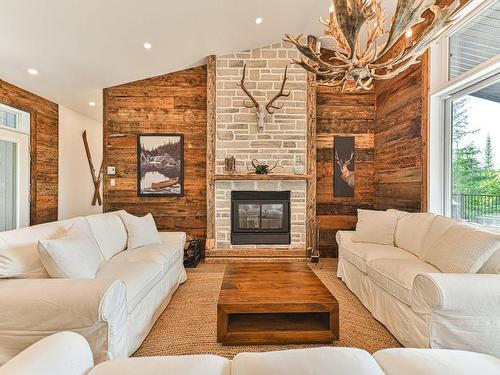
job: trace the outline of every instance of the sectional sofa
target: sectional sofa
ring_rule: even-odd
[[[488,355],[463,351],[428,349],[388,349],[379,351],[372,356],[366,351],[354,348],[336,348],[328,347],[260,353],[240,353],[231,360],[216,355],[200,355],[141,357],[119,360],[112,360],[94,366],[92,353],[86,340],[81,336],[72,332],[62,332],[43,339],[31,346],[0,368],[0,375],[163,375],[167,374],[192,375],[307,375],[431,375],[491,375],[500,373],[500,360]]]
[[[500,249],[500,229],[476,226],[448,218],[427,213],[410,213],[394,210],[376,213],[359,211],[356,231],[339,231],[336,236],[339,247],[338,276],[372,314],[378,320],[406,347],[460,349],[491,354],[500,358]]]
[[[113,212],[66,220],[0,233],[0,364],[5,362],[35,342],[56,332],[68,330],[81,334],[89,343],[96,363],[110,359],[126,358],[138,348],[180,284],[187,278],[183,263],[183,251],[186,237],[184,233],[159,233],[158,243],[127,250],[129,235],[122,219],[123,212]],[[37,247],[40,240],[57,238],[77,224],[87,224],[102,256],[102,262],[93,278],[51,278],[41,261]]]

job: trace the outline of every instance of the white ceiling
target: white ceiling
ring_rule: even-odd
[[[321,29],[318,20],[319,15],[327,16],[329,0],[133,0],[0,0],[0,78],[98,120],[102,119],[102,89],[107,87],[188,68],[202,63],[208,54],[223,54],[267,45],[281,40],[285,32],[296,34],[303,33],[320,35]],[[28,67],[39,70],[39,75],[33,76],[27,73]],[[142,44],[147,41],[153,45],[152,50],[145,50]],[[263,17],[263,23],[256,26],[255,17]],[[94,108],[88,105],[89,100],[98,104]],[[385,0],[388,4],[395,0]]]

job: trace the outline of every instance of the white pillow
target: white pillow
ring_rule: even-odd
[[[419,257],[422,257],[423,253],[422,249],[424,241],[431,225],[435,219],[435,215],[428,213],[409,213],[398,218],[394,239],[395,246],[410,252]]]
[[[394,245],[394,235],[398,217],[392,214],[384,211],[363,210],[358,208],[358,221],[356,225],[356,230],[353,234],[352,241],[357,242],[363,242],[380,244],[385,245]]]
[[[88,223],[83,219],[74,223],[64,235],[58,239],[39,240],[38,245],[38,250],[41,260],[47,271],[52,278],[89,279],[94,279],[97,271],[104,262],[104,260],[97,243],[93,237]]]
[[[148,214],[143,217],[138,217],[130,214],[124,211],[120,213],[128,233],[127,249],[129,250],[143,246],[155,244],[160,244],[161,240],[153,217],[151,213]]]
[[[442,271],[448,273],[477,273],[496,250],[500,249],[500,235],[492,233],[470,225],[456,225],[450,227],[433,245],[434,249],[424,254],[424,259]]]

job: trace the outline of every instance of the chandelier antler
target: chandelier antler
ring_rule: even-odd
[[[344,92],[361,89],[368,90],[372,88],[374,80],[390,79],[420,61],[420,57],[432,43],[443,36],[458,19],[458,11],[460,7],[460,0],[454,0],[451,4],[443,6],[436,5],[436,0],[399,0],[389,31],[384,28],[387,17],[382,8],[382,0],[332,0],[329,17],[325,20],[320,18],[320,22],[325,26],[324,37],[333,41],[333,46],[329,48],[316,48],[312,43],[306,44],[301,43],[302,34],[296,37],[286,34],[286,41],[291,42],[302,55],[299,59],[292,59],[294,63],[315,74],[319,84],[341,87]],[[426,12],[432,17],[413,40],[402,41],[413,27],[424,22]],[[361,35],[363,28],[367,35]]]

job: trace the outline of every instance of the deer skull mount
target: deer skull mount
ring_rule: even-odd
[[[336,150],[335,155],[336,162],[340,169],[341,175],[341,179],[346,182],[349,187],[354,188],[355,184],[355,172],[348,169],[353,160],[354,154],[352,151],[349,159],[346,160],[340,159]]]
[[[258,127],[258,132],[263,132],[264,129],[266,112],[272,115],[276,109],[281,109],[284,104],[278,105],[274,104],[277,99],[281,97],[287,97],[290,95],[290,91],[284,94],[284,89],[287,78],[287,70],[288,66],[286,66],[280,90],[265,106],[260,105],[254,97],[250,92],[245,86],[246,63],[243,68],[243,73],[242,78],[239,85],[245,93],[250,99],[251,103],[244,101],[243,105],[247,108],[255,108],[255,113],[257,121]]]

